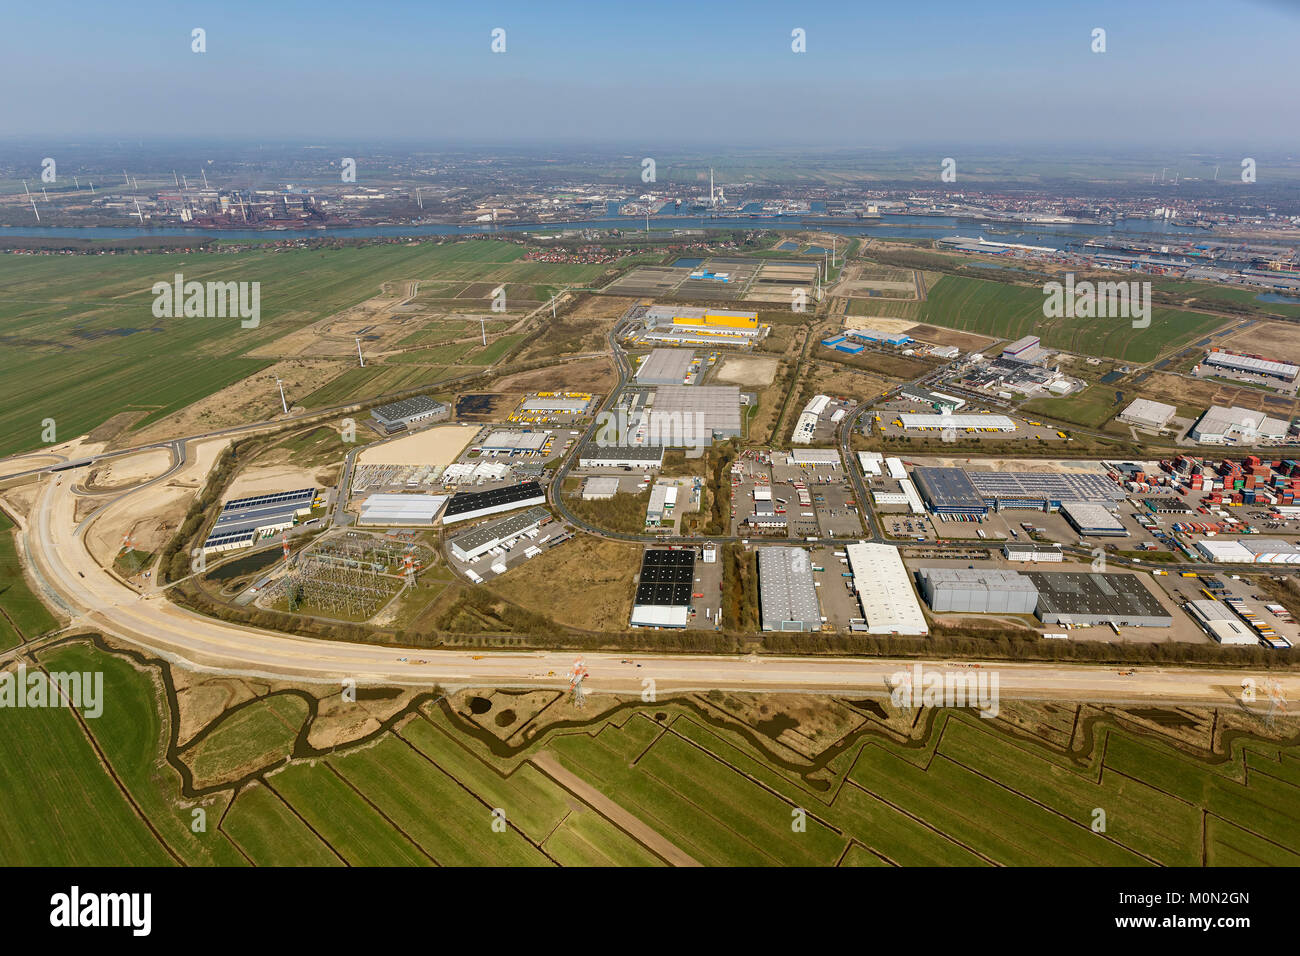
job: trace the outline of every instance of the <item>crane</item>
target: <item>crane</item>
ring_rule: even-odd
[[[581,708],[584,703],[585,696],[582,689],[582,682],[589,675],[583,660],[580,656],[575,661],[568,676],[570,689],[575,707]]]

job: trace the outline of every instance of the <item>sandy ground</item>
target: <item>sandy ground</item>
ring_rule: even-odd
[[[563,391],[567,390],[584,391],[599,394],[607,392],[618,381],[610,357],[595,357],[565,362],[554,366],[503,377],[493,384],[493,391],[506,392],[517,390],[522,393],[543,390]]]
[[[917,325],[916,321],[886,317],[864,316],[849,316],[845,315],[842,328],[867,328],[888,333],[907,333]]]
[[[317,486],[316,469],[301,468],[290,464],[251,466],[236,477],[224,495],[224,500]]]
[[[779,366],[779,358],[751,358],[727,357],[715,375],[715,381],[750,386],[768,386],[772,384]]]
[[[276,379],[282,378],[287,399],[292,409],[296,400],[309,394],[352,367],[344,362],[288,360],[280,362],[211,395],[139,431],[122,437],[121,444],[137,445],[166,440],[172,438],[283,416]]]
[[[477,425],[448,424],[435,426],[361,452],[358,458],[358,464],[369,465],[385,464],[400,465],[432,465],[445,466],[455,461],[480,429]]]
[[[996,340],[984,336],[922,324],[917,324],[901,330],[915,339],[935,345],[953,345],[964,351],[978,351],[985,348]]]
[[[144,551],[156,551],[169,539],[184,518],[190,504],[202,486],[220,454],[229,443],[229,439],[211,439],[188,444],[186,466],[172,477],[139,493],[126,493],[124,497],[103,507],[86,530],[86,542],[92,556],[102,565],[110,566],[121,549],[126,535],[130,534],[132,547]]]
[[[998,471],[1057,473],[1104,473],[1106,469],[1100,461],[1028,459],[1003,459],[982,457],[977,460],[962,458],[934,458],[912,459],[921,464],[942,467],[958,467],[970,470],[981,471],[985,470]]]
[[[89,489],[100,490],[124,488],[157,477],[166,471],[172,465],[172,454],[166,449],[151,449],[137,454],[111,460],[93,469],[82,484]]]

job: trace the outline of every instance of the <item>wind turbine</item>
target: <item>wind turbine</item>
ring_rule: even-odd
[[[277,377],[277,385],[279,386],[280,396],[282,400],[282,405],[285,415],[289,413],[285,396],[282,380]]]
[[[355,341],[356,341],[357,348],[360,365],[361,368],[364,368],[364,359],[362,353],[361,345],[361,341],[359,337],[356,337]]]
[[[30,201],[38,223],[40,222],[39,212],[33,198]]]

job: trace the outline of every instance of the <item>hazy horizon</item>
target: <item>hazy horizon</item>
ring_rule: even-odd
[[[374,5],[291,2],[270,7],[240,0],[221,5],[140,1],[127,12],[81,0],[67,0],[10,12],[0,72],[6,86],[25,93],[6,102],[4,136],[10,140],[274,142],[284,145],[365,141],[446,148],[598,146],[609,150],[704,146],[886,150],[1076,146],[1098,151],[1215,149],[1245,154],[1293,148],[1300,78],[1293,66],[1300,7],[1275,3],[1156,2],[1139,9],[1111,0],[1072,10],[1013,0],[993,8],[941,0],[919,11],[768,3],[707,7],[671,0],[642,9],[586,4],[489,3],[443,10],[411,1]],[[191,29],[206,30],[206,53],[191,52]],[[1106,53],[1091,52],[1092,30],[1106,29]],[[806,53],[791,52],[793,29],[806,30]],[[505,29],[505,53],[490,51],[495,27]]]

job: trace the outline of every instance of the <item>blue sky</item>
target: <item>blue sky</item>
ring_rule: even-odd
[[[210,0],[206,3],[53,0],[9,7],[0,43],[1,135],[414,140],[438,143],[536,141],[681,144],[902,145],[946,143],[1272,147],[1293,145],[1300,115],[1300,4],[1260,0],[1055,3],[1044,0],[806,3],[748,2],[471,3]],[[1092,28],[1107,29],[1107,53],[1090,52]],[[207,30],[207,53],[190,52],[193,27]],[[490,53],[490,31],[506,29],[506,53]],[[791,53],[791,29],[806,30],[807,53]]]

